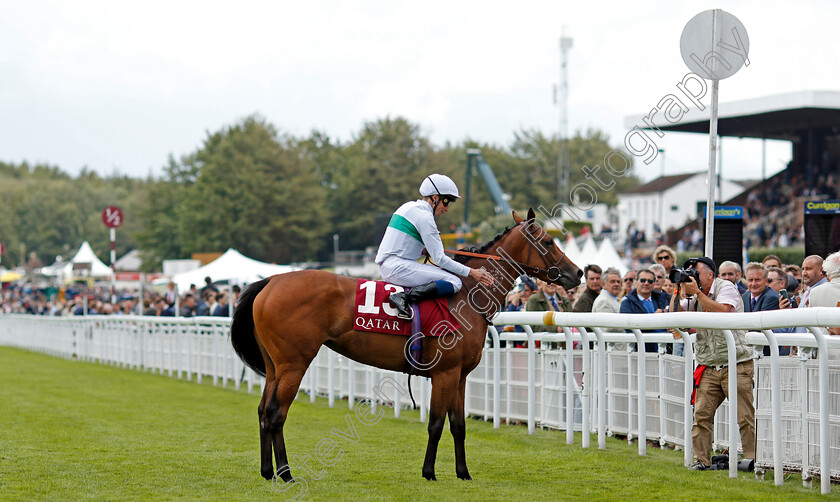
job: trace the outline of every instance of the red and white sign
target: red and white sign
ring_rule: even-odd
[[[109,206],[104,209],[102,213],[102,220],[106,227],[111,228],[116,228],[122,225],[123,221],[123,214],[120,208],[115,206]]]

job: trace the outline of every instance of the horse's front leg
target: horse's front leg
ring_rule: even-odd
[[[432,375],[432,391],[430,405],[428,432],[428,443],[422,473],[423,477],[428,480],[436,480],[435,471],[435,465],[437,450],[447,413],[455,393],[457,391],[458,375],[454,370],[445,373]]]
[[[465,410],[464,406],[465,400],[465,391],[466,377],[464,376],[460,381],[452,404],[449,411],[450,430],[454,439],[455,455],[456,474],[459,479],[468,480],[472,479],[469,473],[466,462],[465,453]]]

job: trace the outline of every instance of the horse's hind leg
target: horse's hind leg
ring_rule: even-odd
[[[274,391],[269,397],[266,405],[265,414],[267,421],[266,431],[273,444],[277,474],[283,481],[288,482],[293,479],[288,462],[283,432],[284,426],[289,408],[297,393],[305,370],[289,370],[285,372],[278,372]]]
[[[265,384],[260,402],[258,408],[260,443],[261,467],[261,475],[267,480],[272,480],[275,474],[272,459],[272,444],[270,435],[268,431],[269,423],[268,417],[266,413],[266,407],[270,397],[275,392],[276,384],[274,366],[262,342],[257,337],[257,343],[264,359],[266,371],[265,380]]]
[[[466,433],[465,428],[465,389],[466,377],[462,377],[459,384],[456,394],[449,411],[450,430],[454,439],[456,474],[459,479],[468,480],[472,479],[469,473],[466,462],[465,453],[465,437]]]
[[[271,480],[275,474],[272,458],[272,442],[268,430],[269,425],[266,410],[266,406],[270,395],[272,395],[276,386],[275,381],[266,379],[266,383],[258,409],[260,440],[261,466],[261,475],[267,480]]]
[[[435,471],[435,465],[437,450],[447,413],[452,401],[453,393],[457,391],[458,375],[453,370],[442,374],[436,374],[432,376],[432,392],[430,405],[427,448],[422,473],[423,477],[428,480],[436,480]]]

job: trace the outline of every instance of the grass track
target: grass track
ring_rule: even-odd
[[[259,396],[252,394],[102,365],[70,361],[0,346],[0,500],[285,500],[298,491],[297,487],[281,493],[259,476],[258,435],[256,411]],[[380,500],[591,500],[643,499],[656,500],[828,500],[819,495],[818,480],[814,489],[804,489],[795,475],[781,488],[773,486],[771,471],[763,483],[744,473],[739,480],[729,480],[727,472],[690,472],[682,467],[682,452],[649,448],[647,457],[638,457],[636,446],[608,438],[607,450],[581,449],[579,434],[575,446],[566,445],[564,432],[540,431],[530,437],[524,427],[507,426],[495,431],[489,423],[467,419],[467,456],[474,482],[456,480],[451,434],[444,432],[437,459],[437,482],[427,482],[420,477],[427,433],[416,412],[406,412],[400,420],[387,416],[374,426],[363,425],[353,416],[359,439],[355,445],[330,434],[331,428],[348,431],[346,401],[330,409],[323,398],[313,405],[303,398],[292,406],[285,433],[290,456],[313,455],[321,438],[336,438],[345,455],[336,465],[325,468],[322,480],[308,479],[307,500],[361,499]],[[840,500],[840,487],[834,486],[831,500]],[[301,469],[293,469],[294,476],[304,475]],[[322,468],[313,458],[309,465]]]

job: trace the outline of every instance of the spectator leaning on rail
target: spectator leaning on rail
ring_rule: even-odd
[[[642,269],[637,273],[636,283],[637,287],[626,296],[621,303],[620,308],[620,313],[641,314],[651,314],[664,312],[667,307],[670,299],[667,294],[653,291],[654,285],[656,279],[653,271],[646,269]],[[658,352],[658,343],[645,343],[645,352]],[[642,332],[657,332],[662,330],[646,330]]]
[[[808,307],[809,297],[813,289],[827,282],[825,275],[822,269],[823,262],[823,258],[817,255],[812,255],[805,258],[802,265],[802,281],[806,289],[799,297],[799,308],[803,308]]]
[[[822,263],[822,269],[826,275],[827,282],[813,288],[809,297],[809,307],[840,307],[840,252],[836,252],[829,255]],[[829,358],[835,360],[840,359],[840,349],[832,349],[829,349]],[[826,330],[829,335],[840,336],[840,327],[826,327]]]
[[[767,283],[769,287],[779,294],[779,309],[786,309],[795,308],[795,298],[791,297],[787,289],[790,280],[795,280],[780,268],[771,266],[768,270]],[[784,356],[791,355],[791,346],[779,346],[780,355]],[[793,328],[776,328],[771,331],[778,333],[789,333],[793,332]]]
[[[602,270],[598,265],[590,264],[585,267],[584,272],[586,280],[586,286],[585,290],[579,297],[574,305],[573,312],[591,312],[595,300],[598,296],[601,290],[601,278]]]
[[[593,304],[592,312],[620,313],[620,302],[618,296],[622,287],[622,281],[620,273],[616,268],[608,268],[604,273],[604,286]]]
[[[740,265],[731,261],[723,261],[718,268],[718,277],[728,280],[733,283],[737,287],[739,294],[743,295],[747,292],[748,288],[741,279],[742,279],[742,271]]]
[[[690,469],[703,470],[711,467],[710,452],[712,448],[714,416],[717,409],[729,393],[728,385],[729,371],[726,337],[721,329],[698,328],[696,342],[694,347],[697,364],[695,371],[695,413],[692,431],[692,443],[696,461]],[[671,302],[671,311],[730,312],[744,312],[742,299],[732,282],[716,277],[716,265],[711,258],[703,257],[685,261],[684,268],[694,268],[698,273],[699,283],[691,276],[690,281],[678,285],[681,301],[677,304],[675,294]],[[753,348],[746,343],[746,330],[731,330],[734,337],[737,362],[737,397],[738,419],[745,459],[755,459],[755,413],[753,401],[754,371]]]
[[[536,279],[539,290],[537,293],[531,295],[527,301],[525,307],[525,311],[532,312],[564,312],[556,292],[558,288],[554,283],[549,283],[540,279]],[[533,327],[533,331],[562,332],[562,327],[556,326],[539,325]]]
[[[742,294],[742,300],[744,307],[744,312],[754,312],[774,310],[778,310],[780,306],[780,298],[777,292],[768,285],[769,276],[769,272],[766,266],[760,263],[752,262],[745,266],[748,291]],[[763,353],[766,357],[770,355],[770,348],[768,344],[763,347]]]

